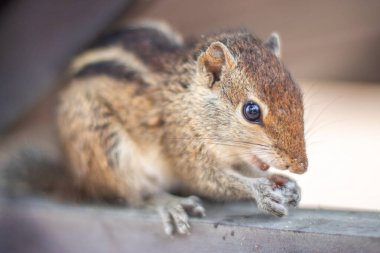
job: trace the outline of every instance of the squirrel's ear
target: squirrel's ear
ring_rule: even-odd
[[[204,74],[209,78],[209,87],[212,88],[213,84],[221,79],[224,71],[230,69],[234,69],[236,66],[236,62],[233,56],[230,51],[223,43],[219,42],[213,42],[207,49],[206,51],[199,56],[198,61],[198,69],[199,73]]]
[[[273,53],[274,54],[279,58],[281,57],[281,45],[280,38],[278,34],[279,33],[273,32],[267,39],[265,43],[264,43],[266,47],[270,49]]]

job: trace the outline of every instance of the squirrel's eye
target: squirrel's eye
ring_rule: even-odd
[[[243,106],[243,114],[246,119],[251,122],[258,123],[260,122],[261,117],[261,113],[260,106],[256,103],[250,100],[247,100]]]

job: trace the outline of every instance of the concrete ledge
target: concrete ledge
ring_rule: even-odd
[[[370,212],[337,211],[300,209],[291,211],[290,215],[284,218],[275,218],[258,213],[254,205],[247,203],[234,203],[226,205],[207,205],[207,217],[203,219],[192,219],[192,234],[188,236],[180,236],[168,237],[164,235],[158,216],[147,211],[121,207],[79,206],[61,204],[49,201],[32,199],[14,200],[0,199],[0,252],[58,252],[94,252],[225,252],[380,252],[380,213]]]

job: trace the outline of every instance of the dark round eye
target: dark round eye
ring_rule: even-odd
[[[249,100],[245,102],[245,103],[243,106],[243,114],[246,119],[251,122],[258,123],[260,122],[261,116],[261,110],[259,105],[253,101]]]

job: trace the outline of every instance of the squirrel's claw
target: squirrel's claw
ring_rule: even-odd
[[[167,235],[171,235],[176,232],[180,234],[190,234],[190,227],[188,215],[192,216],[203,217],[205,216],[205,210],[201,203],[200,199],[196,196],[192,196],[184,198],[170,195],[165,195],[160,197],[156,197],[155,200],[156,209],[161,217],[163,224],[164,230]]]
[[[182,199],[181,202],[182,207],[184,208],[186,212],[190,214],[192,216],[200,217],[204,217],[206,214],[205,215],[205,210],[201,203],[201,199],[196,196],[190,196]]]
[[[301,199],[301,190],[296,181],[286,177],[286,182],[282,185],[278,187],[275,188],[275,191],[280,194],[284,197],[285,203],[288,206],[293,207],[297,207]]]
[[[254,195],[258,208],[266,213],[268,213],[279,217],[283,216],[287,214],[287,209],[285,205],[285,199],[282,195],[278,193],[272,188],[272,184],[270,180],[265,178],[259,178],[254,184]]]
[[[175,230],[180,234],[189,234],[190,232],[190,226],[188,220],[188,216],[187,214],[181,205],[176,205],[178,206],[171,206],[165,207],[163,206],[157,207],[158,212],[160,215],[162,219],[163,224],[165,233],[169,235],[170,235],[174,234]]]

